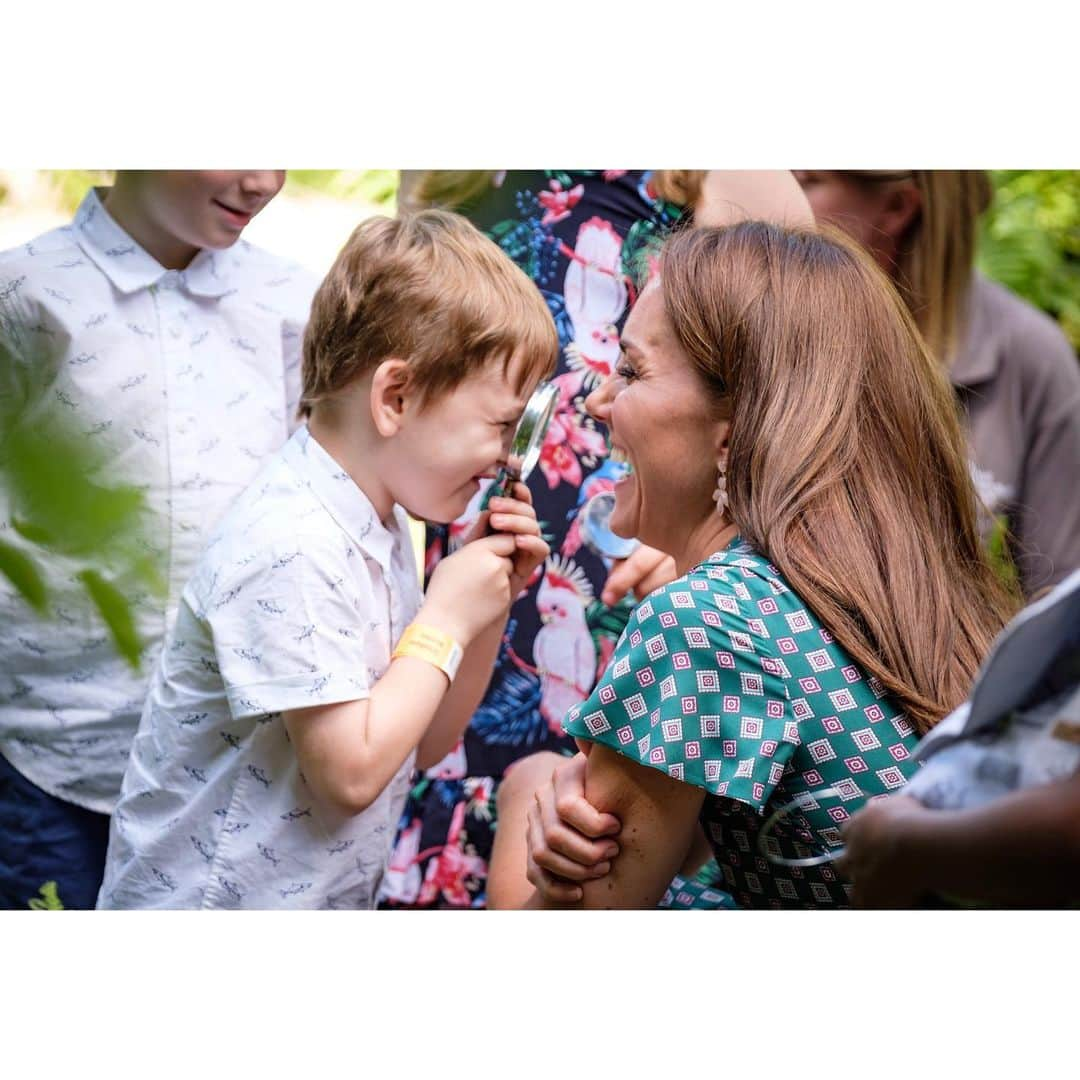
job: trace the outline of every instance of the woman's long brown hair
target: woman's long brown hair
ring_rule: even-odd
[[[967,696],[982,657],[1018,604],[991,571],[977,530],[976,503],[957,406],[941,366],[931,357],[904,303],[871,258],[834,229],[814,232],[751,222],[723,228],[676,232],[664,249],[660,284],[676,335],[725,415],[731,415],[727,477],[729,512],[742,537],[769,559],[855,662],[885,685],[920,732],[925,732]]]

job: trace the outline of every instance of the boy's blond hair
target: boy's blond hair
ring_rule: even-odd
[[[507,255],[462,216],[443,210],[424,210],[396,219],[375,216],[356,227],[314,297],[303,345],[301,416],[309,416],[314,404],[329,398],[391,357],[409,362],[409,388],[418,393],[422,403],[453,388],[492,359],[501,359],[505,369],[514,355],[521,359],[513,366],[519,392],[531,379],[552,374],[558,354],[558,337],[552,317],[537,287]]]

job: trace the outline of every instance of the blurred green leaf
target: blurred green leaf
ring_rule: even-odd
[[[64,906],[58,895],[58,887],[56,881],[48,881],[39,888],[40,898],[31,898],[28,905],[31,910],[64,910]]]
[[[141,647],[130,605],[122,593],[95,570],[84,570],[77,576],[85,585],[90,597],[106,625],[120,653],[134,668],[138,670]]]
[[[25,553],[1,540],[0,542],[0,573],[4,574],[24,599],[39,613],[44,613],[47,601],[47,592],[45,584],[35,563]]]
[[[34,546],[26,551],[6,543],[0,546],[0,570],[34,609],[44,614],[48,594],[43,569],[58,558],[73,560],[80,579],[121,655],[137,669],[141,649],[128,592],[142,591],[164,596],[166,586],[148,532],[152,520],[143,491],[129,484],[118,483],[108,477],[110,466],[104,451],[85,436],[63,401],[35,401],[25,387],[0,398],[0,478],[13,531]],[[16,359],[0,344],[0,373],[17,374],[20,368],[48,371],[48,356]],[[6,385],[20,385],[17,378]]]

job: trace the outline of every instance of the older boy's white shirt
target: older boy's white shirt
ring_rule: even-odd
[[[417,611],[421,597],[407,518],[399,506],[385,526],[364,494],[310,433],[302,427],[230,510],[183,594],[176,626],[166,642],[139,727],[112,827],[106,871],[99,907],[352,908],[373,906],[408,789],[412,753],[374,804],[358,816],[335,815],[316,804],[288,741],[282,711],[365,698],[390,664],[393,645]]]
[[[167,599],[136,594],[135,616],[143,642],[143,675],[136,675],[119,657],[73,576],[78,567],[53,562],[48,573],[53,610],[37,617],[0,576],[0,753],[39,788],[100,813],[112,811],[156,657],[180,596],[211,527],[293,429],[298,397],[300,346],[316,278],[303,269],[240,241],[227,251],[202,251],[184,271],[167,271],[123,231],[92,190],[71,223],[0,256],[0,334],[14,354],[14,363],[0,368],[0,394],[16,394],[33,408],[54,408],[66,414],[107,456],[108,479],[144,486],[155,520],[151,527],[168,581]],[[0,537],[19,546],[23,540],[8,526],[8,509],[0,504]]]

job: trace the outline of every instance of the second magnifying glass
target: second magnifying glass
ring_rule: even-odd
[[[626,559],[641,545],[637,539],[620,537],[611,530],[610,519],[614,508],[616,496],[613,491],[603,491],[589,498],[579,511],[578,520],[581,537],[584,544],[598,556],[608,559]]]
[[[758,833],[757,842],[759,853],[774,865],[802,868],[814,867],[833,862],[843,856],[846,848],[838,842],[834,845],[830,844],[828,850],[816,853],[791,857],[778,854],[775,848],[776,842],[768,843],[776,826],[791,815],[815,808],[819,799],[845,798],[846,793],[833,786],[810,792],[805,792],[776,809],[766,821]],[[798,848],[804,848],[810,853],[811,843],[799,838],[794,841]]]

